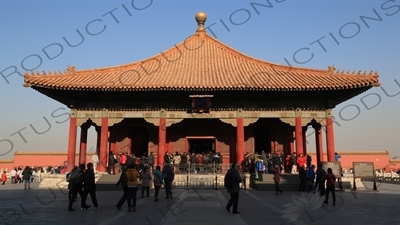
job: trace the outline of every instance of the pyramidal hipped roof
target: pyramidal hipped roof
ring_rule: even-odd
[[[33,73],[24,75],[25,87],[67,90],[133,91],[182,90],[248,90],[281,91],[334,90],[362,88],[368,89],[375,86],[380,86],[378,79],[378,73],[347,73],[337,71],[333,66],[325,70],[292,67],[271,63],[248,56],[230,47],[211,36],[207,34],[204,28],[206,17],[204,13],[197,13],[196,18],[199,25],[196,33],[174,47],[148,59],[124,65],[104,68],[85,70],[77,70],[72,66],[67,68],[67,71],[58,73]]]

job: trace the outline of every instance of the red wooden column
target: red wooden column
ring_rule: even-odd
[[[287,127],[287,136],[286,134],[287,138],[286,138],[288,149],[289,147],[289,154],[293,154],[295,152],[294,145],[294,141],[293,134],[294,130],[292,126],[288,126],[290,127]]]
[[[296,117],[295,120],[295,130],[296,148],[296,153],[297,155],[302,154],[304,155],[303,150],[303,141],[302,124],[302,118],[300,117]]]
[[[161,168],[164,164],[164,158],[166,146],[166,118],[162,118],[161,116],[159,123],[159,133],[158,152],[158,164]]]
[[[97,126],[95,126],[96,134],[97,132],[96,147],[96,152],[99,157],[100,154],[100,148],[101,132],[101,127]]]
[[[313,127],[315,130],[316,149],[316,155],[317,165],[324,161],[323,145],[322,132],[321,126],[320,124],[317,124],[313,125]]]
[[[307,143],[306,134],[308,127],[306,126],[302,128],[303,145],[303,155],[306,156],[307,154]]]
[[[127,134],[129,135],[127,138],[127,151],[128,155],[131,155],[132,153],[132,143],[133,145],[132,139],[132,135],[131,133]]]
[[[101,172],[106,172],[108,155],[107,149],[108,137],[108,119],[107,117],[103,117],[102,119],[101,126],[100,145],[100,156],[99,154],[100,163],[98,166],[98,171]]]
[[[69,135],[68,146],[67,166],[67,171],[71,171],[75,165],[76,147],[77,126],[76,128],[77,121],[77,118],[75,117],[70,117]]]
[[[118,154],[116,147],[116,130],[114,126],[112,127],[110,127],[110,135],[109,146],[110,144],[109,148],[111,152],[112,151],[114,154]]]
[[[91,125],[83,124],[82,123],[81,128],[80,143],[79,160],[79,164],[84,164],[85,166],[86,162],[87,144],[87,133],[90,126]]]
[[[244,135],[244,119],[242,118],[237,118],[237,138],[236,157],[236,162],[237,162],[241,163],[244,159],[245,148]]]
[[[334,137],[333,124],[333,120],[331,116],[327,116],[326,121],[326,137],[327,151],[327,155],[328,161],[335,161],[335,152]]]
[[[275,138],[274,127],[271,126],[269,130],[270,130],[270,137],[271,153],[276,153],[276,145]]]

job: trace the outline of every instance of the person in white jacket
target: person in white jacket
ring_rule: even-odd
[[[92,160],[94,173],[96,173],[97,169],[97,166],[99,162],[99,158],[96,152],[92,157]]]

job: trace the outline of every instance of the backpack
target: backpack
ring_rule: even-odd
[[[79,169],[76,169],[70,172],[66,175],[66,181],[69,183],[77,177],[80,171]]]
[[[71,187],[74,187],[78,184],[82,184],[83,180],[83,174],[81,173],[76,176],[72,178],[70,178],[69,185],[70,183]]]
[[[71,176],[71,172],[70,172],[66,174],[66,182],[68,182],[69,184]]]
[[[154,178],[153,182],[155,183],[159,183],[158,184],[162,182],[159,180],[158,176],[155,175]]]
[[[232,173],[228,173],[230,172],[228,171],[225,176],[224,179],[224,186],[227,188],[232,188],[234,185],[234,177]]]
[[[165,167],[164,166],[162,173],[162,179],[168,179],[169,175],[168,177],[169,173],[168,175],[169,172],[167,168]]]

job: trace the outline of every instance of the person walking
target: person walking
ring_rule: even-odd
[[[17,182],[16,178],[15,180],[17,173],[17,168],[14,168],[14,169],[10,171],[10,174],[11,184],[16,184]]]
[[[7,176],[6,171],[3,171],[1,179],[2,181],[2,185],[4,185],[7,180]]]
[[[313,191],[314,187],[315,173],[315,165],[311,165],[308,169],[307,174],[307,190],[308,194],[309,192]]]
[[[268,174],[268,168],[267,170],[268,166],[268,160],[267,155],[263,149],[260,156],[263,163],[264,167],[265,168],[264,173]]]
[[[238,208],[239,196],[240,189],[239,185],[242,181],[242,178],[239,172],[240,170],[240,164],[238,163],[233,163],[231,167],[228,171],[226,176],[229,176],[232,183],[227,186],[227,191],[230,195],[230,199],[225,208],[230,213],[230,209],[233,205],[233,214],[239,214]]]
[[[78,167],[74,167],[74,169],[70,172],[68,180],[69,184],[68,185],[68,189],[70,190],[71,194],[69,200],[68,212],[69,211],[74,211],[76,210],[72,208],[73,203],[76,199],[78,192],[82,200],[84,195],[84,194],[82,190],[83,186],[83,175],[85,168],[85,166],[86,165],[82,164]],[[86,205],[86,203],[81,201],[81,210],[85,210],[91,207],[91,205]]]
[[[153,170],[154,172],[154,156],[152,151],[148,157],[148,162],[147,162],[152,172]]]
[[[296,174],[297,172],[297,161],[296,152],[294,152],[291,156],[291,161],[292,165],[291,170],[291,174]]]
[[[336,151],[335,154],[335,161],[338,162],[340,161],[341,155],[339,155]]]
[[[300,171],[300,168],[304,167],[304,166],[306,162],[306,160],[303,156],[303,154],[299,154],[297,158],[296,159],[297,169],[298,167]]]
[[[318,167],[316,174],[316,183],[314,187],[314,193],[316,193],[317,189],[320,193],[320,196],[324,196],[325,194],[325,184],[324,186],[326,173],[325,171],[322,167],[322,164],[319,164]],[[318,185],[318,190],[317,188]]]
[[[307,155],[306,158],[306,162],[307,168],[310,168],[312,164],[312,159],[310,155]]]
[[[120,157],[120,164],[119,162],[120,166],[120,169],[121,173],[126,171],[126,167],[127,157],[125,154],[126,153],[122,153]]]
[[[98,203],[96,195],[96,189],[95,176],[93,168],[93,163],[88,163],[87,165],[87,169],[83,174],[83,196],[81,200],[81,206],[87,206],[86,205],[86,200],[89,193],[91,198],[93,204],[97,211],[98,210],[102,207],[98,204]],[[82,210],[86,210],[84,209],[86,208],[82,207]]]
[[[275,184],[276,191],[275,195],[282,195],[283,192],[282,191],[279,186],[280,180],[280,169],[279,165],[275,165],[274,169],[273,167],[272,170],[272,171],[274,175],[273,179]]]
[[[166,198],[164,199],[172,199],[172,182],[174,179],[174,175],[175,177],[174,171],[172,167],[169,163],[165,163],[165,164],[162,171],[162,177],[164,181],[166,194]]]
[[[258,179],[256,180],[261,181],[263,181],[263,174],[262,176],[263,172],[264,163],[261,158],[262,157],[258,157],[256,161],[256,171]]]
[[[24,190],[31,189],[30,186],[30,180],[32,173],[32,171],[30,167],[28,166],[27,165],[23,171],[22,170],[21,176],[22,174],[22,178],[24,181]]]
[[[307,183],[307,175],[306,166],[304,165],[301,167],[299,167],[299,176],[300,182],[299,191],[305,191]]]
[[[117,181],[116,186],[117,187],[121,184],[123,191],[123,195],[117,203],[116,206],[118,210],[121,210],[121,208],[123,205],[127,200],[127,183],[126,170],[122,170],[119,180]],[[131,165],[133,165],[132,163]]]
[[[115,165],[117,162],[117,160],[115,154],[111,151],[108,158],[109,158],[108,161],[108,172],[110,175],[113,174],[115,175]]]
[[[325,177],[326,183],[326,192],[324,204],[328,204],[329,195],[330,191],[332,193],[333,203],[334,207],[335,205],[336,200],[335,191],[335,182],[336,178],[334,174],[333,173],[331,168],[328,168],[327,171],[327,173]]]
[[[74,167],[71,171],[66,174],[66,182],[68,182],[68,186],[67,186],[69,191],[68,194],[69,204],[71,201],[71,199],[73,195],[73,186],[72,182],[75,182],[75,180],[74,180],[78,174],[79,170],[78,172],[79,167],[78,166],[74,166]],[[68,208],[69,211],[74,211],[74,209],[72,209],[72,204],[70,204]],[[75,199],[76,198],[72,199],[75,200]]]
[[[140,176],[141,184],[142,188],[141,197],[144,198],[144,193],[146,190],[147,197],[151,197],[149,195],[150,183],[152,179],[151,175],[147,166],[145,166]]]
[[[99,162],[99,158],[97,154],[96,152],[92,157],[93,169],[95,174],[97,171],[97,166]]]
[[[153,172],[154,178],[153,180],[155,189],[155,196],[154,201],[157,202],[158,202],[158,197],[160,188],[163,183],[162,174],[160,170],[161,168],[160,166],[156,166],[156,168]]]
[[[136,199],[137,189],[139,176],[140,176],[138,171],[136,170],[136,166],[132,164],[130,164],[127,169],[126,173],[127,181],[127,196],[128,212],[136,212]]]

